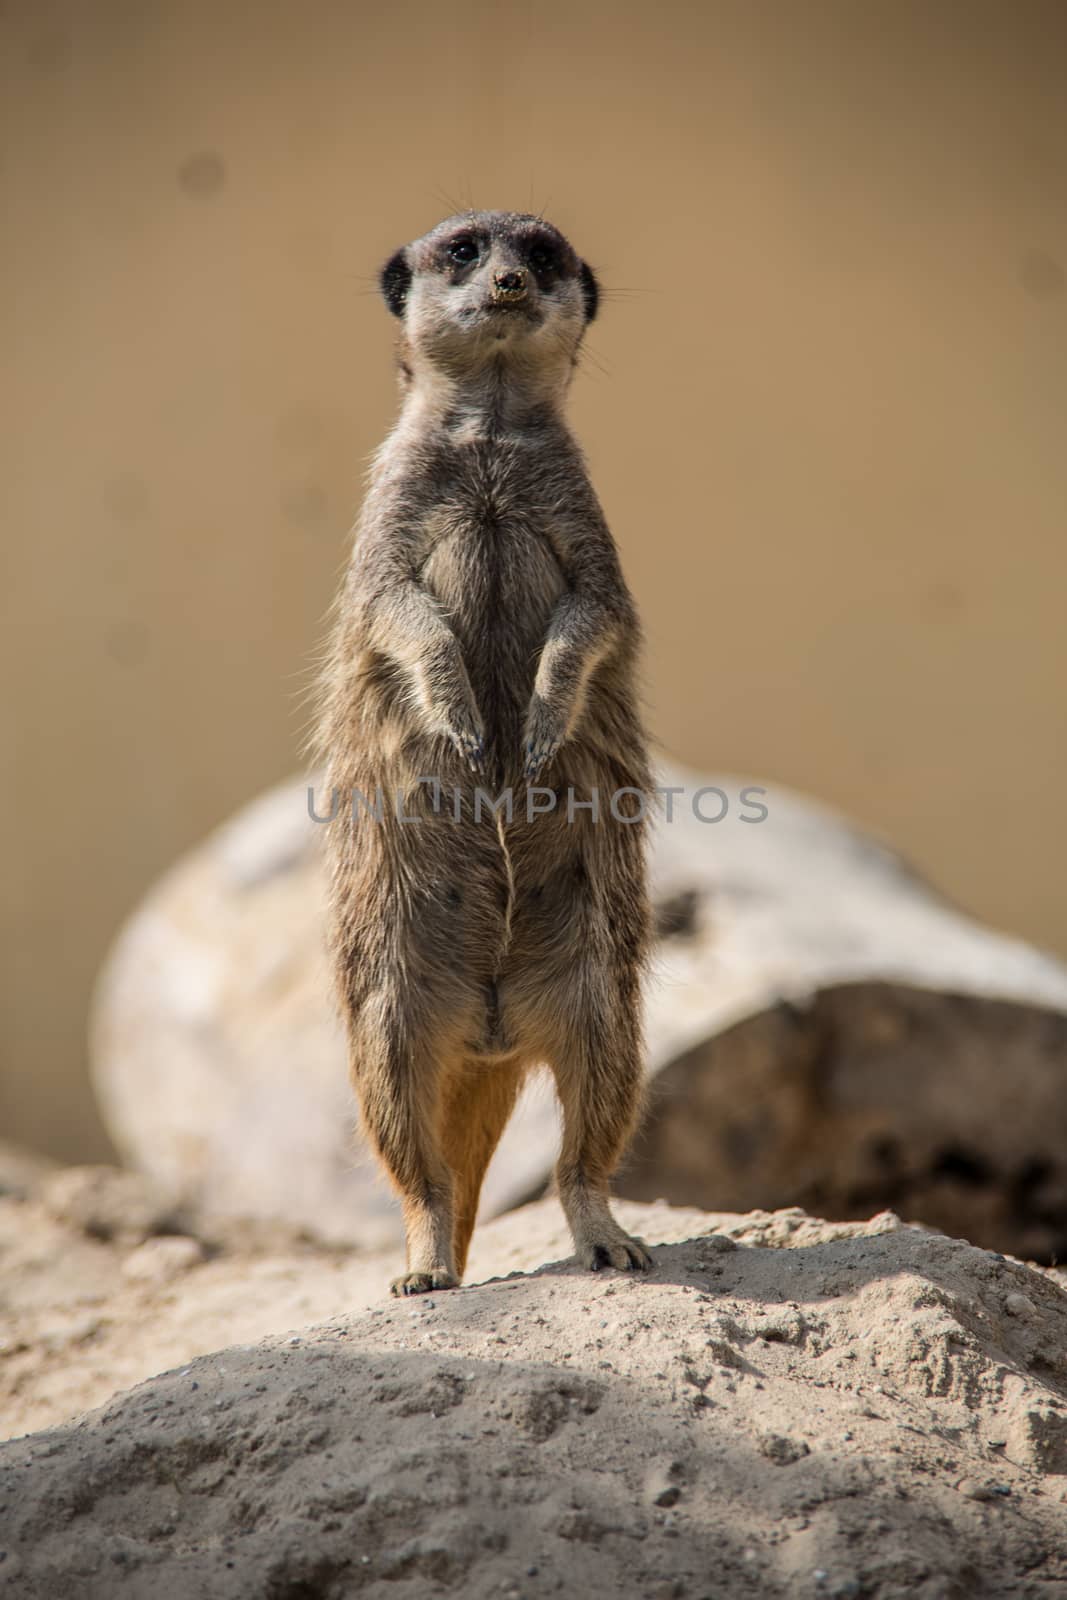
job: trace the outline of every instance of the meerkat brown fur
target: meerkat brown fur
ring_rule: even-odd
[[[484,1173],[528,1071],[549,1066],[564,1115],[557,1187],[582,1265],[646,1269],[650,1256],[611,1216],[607,1185],[637,1118],[642,1070],[640,987],[648,940],[644,820],[651,783],[634,682],[640,627],[611,536],[562,410],[584,331],[598,308],[596,277],[557,230],[533,215],[473,211],[450,218],[390,258],[379,280],[389,309],[400,321],[401,412],[374,465],[330,646],[318,733],[337,810],[326,832],[331,860],[333,953],[363,1127],[403,1201],[408,1271],[392,1287],[403,1294],[453,1287],[462,1279]]]

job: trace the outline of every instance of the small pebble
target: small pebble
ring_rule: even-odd
[[[977,1501],[990,1501],[1010,1497],[1012,1490],[1007,1484],[982,1481],[971,1479],[963,1479],[958,1485],[958,1491],[967,1498]]]
[[[757,1446],[761,1454],[775,1465],[784,1466],[795,1463],[810,1453],[808,1445],[803,1440],[794,1440],[784,1436],[770,1433],[758,1437]]]

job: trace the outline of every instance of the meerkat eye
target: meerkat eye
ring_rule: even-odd
[[[529,253],[529,258],[532,265],[537,271],[549,271],[555,264],[555,254],[551,247],[543,243],[533,245]]]
[[[448,252],[451,259],[457,264],[466,265],[477,259],[479,253],[477,245],[473,239],[468,236],[464,236],[453,240],[449,246]]]

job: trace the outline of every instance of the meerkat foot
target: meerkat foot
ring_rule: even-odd
[[[440,1269],[429,1271],[409,1272],[391,1281],[391,1293],[398,1297],[410,1296],[435,1291],[459,1288],[459,1280],[450,1272]]]
[[[591,1229],[576,1241],[576,1253],[580,1264],[588,1270],[597,1271],[607,1266],[622,1271],[649,1271],[654,1263],[645,1242],[629,1235],[616,1225],[612,1231]]]

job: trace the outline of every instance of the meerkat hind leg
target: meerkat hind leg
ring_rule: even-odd
[[[453,1252],[457,1277],[462,1280],[485,1172],[515,1104],[523,1076],[521,1067],[513,1063],[470,1061],[450,1079],[443,1098],[442,1149],[454,1177]]]
[[[386,1027],[376,1031],[364,1030],[354,1057],[353,1076],[361,1107],[364,1130],[400,1196],[406,1236],[407,1270],[390,1284],[393,1295],[409,1295],[459,1286],[453,1256],[453,1178],[440,1147],[437,1110],[443,1067],[426,1048],[420,1048],[402,1026]],[[393,1018],[402,1010],[397,1008],[386,1008]]]
[[[402,1194],[402,1206],[407,1242],[407,1271],[390,1282],[391,1293],[399,1297],[459,1287],[459,1276],[455,1270],[452,1246],[452,1198],[450,1181],[445,1178],[437,1184],[422,1184],[417,1192]]]
[[[621,1270],[649,1270],[653,1261],[644,1242],[627,1234],[611,1213],[608,1183],[633,1127],[639,1103],[640,1069],[636,1051],[620,1040],[608,1038],[602,1055],[597,1060],[587,1040],[556,1056],[552,1065],[563,1110],[563,1141],[556,1174],[559,1195],[574,1241],[579,1264],[593,1271],[608,1266]]]

